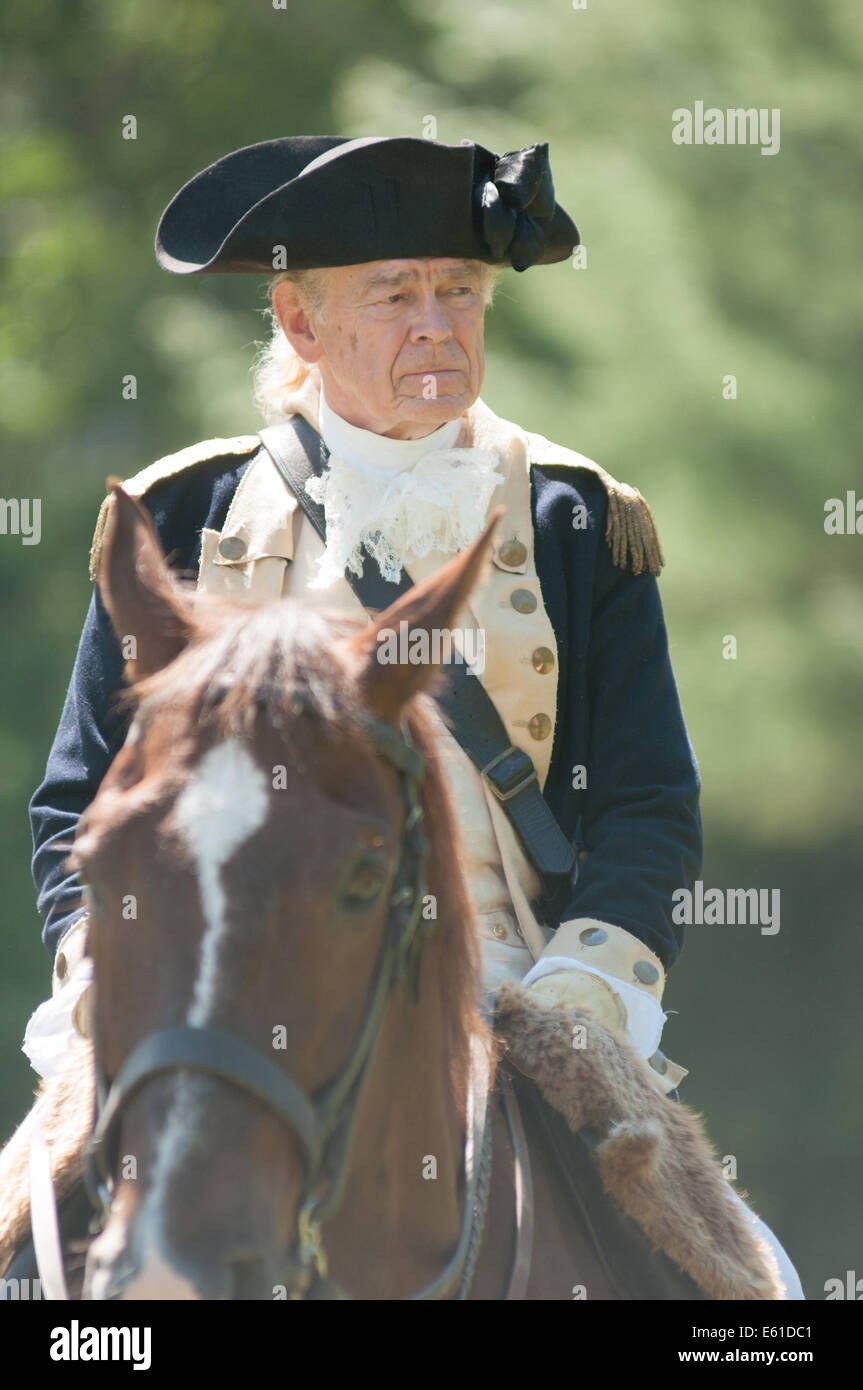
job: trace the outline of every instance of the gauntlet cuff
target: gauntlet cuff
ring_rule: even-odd
[[[562,923],[538,958],[534,970],[545,960],[553,957],[570,959],[574,968],[586,966],[603,974],[612,983],[616,980],[650,996],[660,1008],[665,984],[665,970],[658,956],[633,935],[622,928],[599,919],[579,918]],[[664,1095],[675,1089],[688,1073],[687,1069],[672,1061],[657,1049],[648,1060],[642,1059],[652,1085]]]
[[[597,919],[579,918],[562,923],[538,958],[554,956],[572,958],[574,963],[588,965],[637,988],[661,1003],[665,982],[665,971],[659,958],[635,936],[619,927]]]

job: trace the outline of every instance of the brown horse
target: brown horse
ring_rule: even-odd
[[[73,858],[88,886],[96,1007],[94,1042],[98,1069],[111,1079],[147,1035],[183,1023],[231,1034],[291,1077],[306,1098],[321,1097],[354,1065],[382,960],[390,947],[409,956],[385,994],[366,1078],[353,1119],[343,1194],[321,1229],[330,1280],[356,1298],[403,1299],[437,1280],[459,1241],[464,1205],[464,1154],[471,1047],[481,1049],[494,1073],[492,1038],[480,1012],[479,965],[455,831],[420,692],[435,674],[431,666],[380,663],[375,633],[406,618],[412,630],[447,630],[475,581],[490,533],[367,629],[341,617],[325,619],[287,601],[255,610],[223,603],[202,605],[174,587],[145,514],[118,489],[105,551],[102,592],[119,637],[136,642],[130,696],[137,710],[128,739],[79,825]],[[87,1283],[92,1296],[271,1298],[296,1287],[298,1234],[312,1160],[295,1126],[251,1090],[202,1070],[155,1071],[132,1091],[116,1118],[116,1173],[108,1222],[89,1252]],[[553,1175],[538,1171],[535,1297],[571,1297],[572,1285],[587,1282],[604,1295],[574,1222],[559,1222]],[[497,1160],[471,1296],[497,1298],[506,1287],[513,1236],[513,1198],[505,1126],[495,1113]],[[396,891],[404,894],[403,925],[421,898],[412,944],[401,948],[390,908]],[[423,856],[405,838],[408,819],[427,842],[426,872],[415,873]],[[402,787],[425,764],[416,818]],[[402,740],[402,726],[413,748],[416,769],[398,767]]]
[[[100,1111],[90,1158],[90,1184],[103,1206],[103,1226],[88,1250],[84,1296],[103,1299],[444,1298],[705,1297],[668,1257],[637,1247],[603,1194],[590,1158],[577,1188],[562,1139],[532,1082],[507,1072],[482,1009],[479,961],[453,815],[436,755],[427,702],[437,674],[431,665],[381,664],[377,633],[407,620],[411,632],[449,629],[480,571],[492,531],[368,625],[282,601],[258,608],[196,597],[171,578],[149,516],[116,485],[100,573],[102,595],[129,660],[131,724],[126,742],[80,822],[71,861],[86,884],[95,1001],[93,1045]],[[682,1110],[635,1078],[637,1104],[671,1124]],[[628,1287],[620,1265],[641,1259],[642,1280]],[[600,1031],[612,1070],[625,1068],[615,1044]],[[598,1233],[597,1211],[612,1223]],[[524,1160],[530,1150],[532,1198]]]

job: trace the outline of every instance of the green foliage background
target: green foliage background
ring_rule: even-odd
[[[705,1114],[720,1153],[736,1156],[740,1183],[789,1248],[814,1299],[828,1278],[862,1267],[860,1177],[860,837],[859,712],[863,675],[859,537],[824,534],[824,502],[858,486],[863,282],[860,271],[862,13],[853,0],[728,0],[720,7],[665,0],[586,1],[516,0],[316,0],[315,4],[197,0],[20,0],[6,12],[0,88],[3,280],[0,319],[3,496],[43,498],[42,544],[0,536],[4,666],[0,713],[2,928],[0,939],[0,1134],[9,1133],[29,1104],[34,1078],[18,1049],[28,1015],[50,988],[30,877],[26,802],[42,776],[88,600],[87,550],[107,473],[124,475],[199,438],[254,430],[248,375],[263,301],[252,278],[168,279],[151,255],[160,210],[190,174],[237,146],[285,133],[421,134],[430,115],[447,143],[468,136],[500,151],[548,138],[559,198],[580,223],[588,263],[505,276],[488,328],[489,366],[483,397],[494,410],[592,457],[646,494],[656,514],[668,562],[661,583],[678,683],[704,780],[705,885],[780,888],[782,930],[694,926],[666,994],[668,1053],[691,1068],[683,1097]],[[696,102],[781,109],[781,151],[673,144],[671,112]],[[121,399],[123,374],[138,377],[138,401]],[[722,378],[737,376],[738,399],[722,399]],[[724,635],[737,636],[737,660],[722,659]],[[137,140],[122,139],[122,119],[137,117]]]

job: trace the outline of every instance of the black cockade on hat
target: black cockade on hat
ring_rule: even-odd
[[[548,158],[548,143],[543,143],[497,157],[491,179],[477,181],[476,192],[481,210],[481,233],[496,262],[508,259],[516,270],[522,271],[540,260],[556,207],[553,183]]]
[[[546,142],[498,155],[470,141],[454,146],[412,137],[346,139],[302,136],[267,141],[232,152],[193,177],[177,194],[162,215],[155,242],[158,262],[172,273],[271,273],[277,269],[303,269],[422,257],[475,259],[520,270],[566,259],[580,240],[576,225],[555,198]]]

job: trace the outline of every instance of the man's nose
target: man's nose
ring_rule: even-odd
[[[448,317],[436,295],[430,294],[422,300],[411,326],[411,336],[414,341],[423,341],[440,342],[453,335]]]

